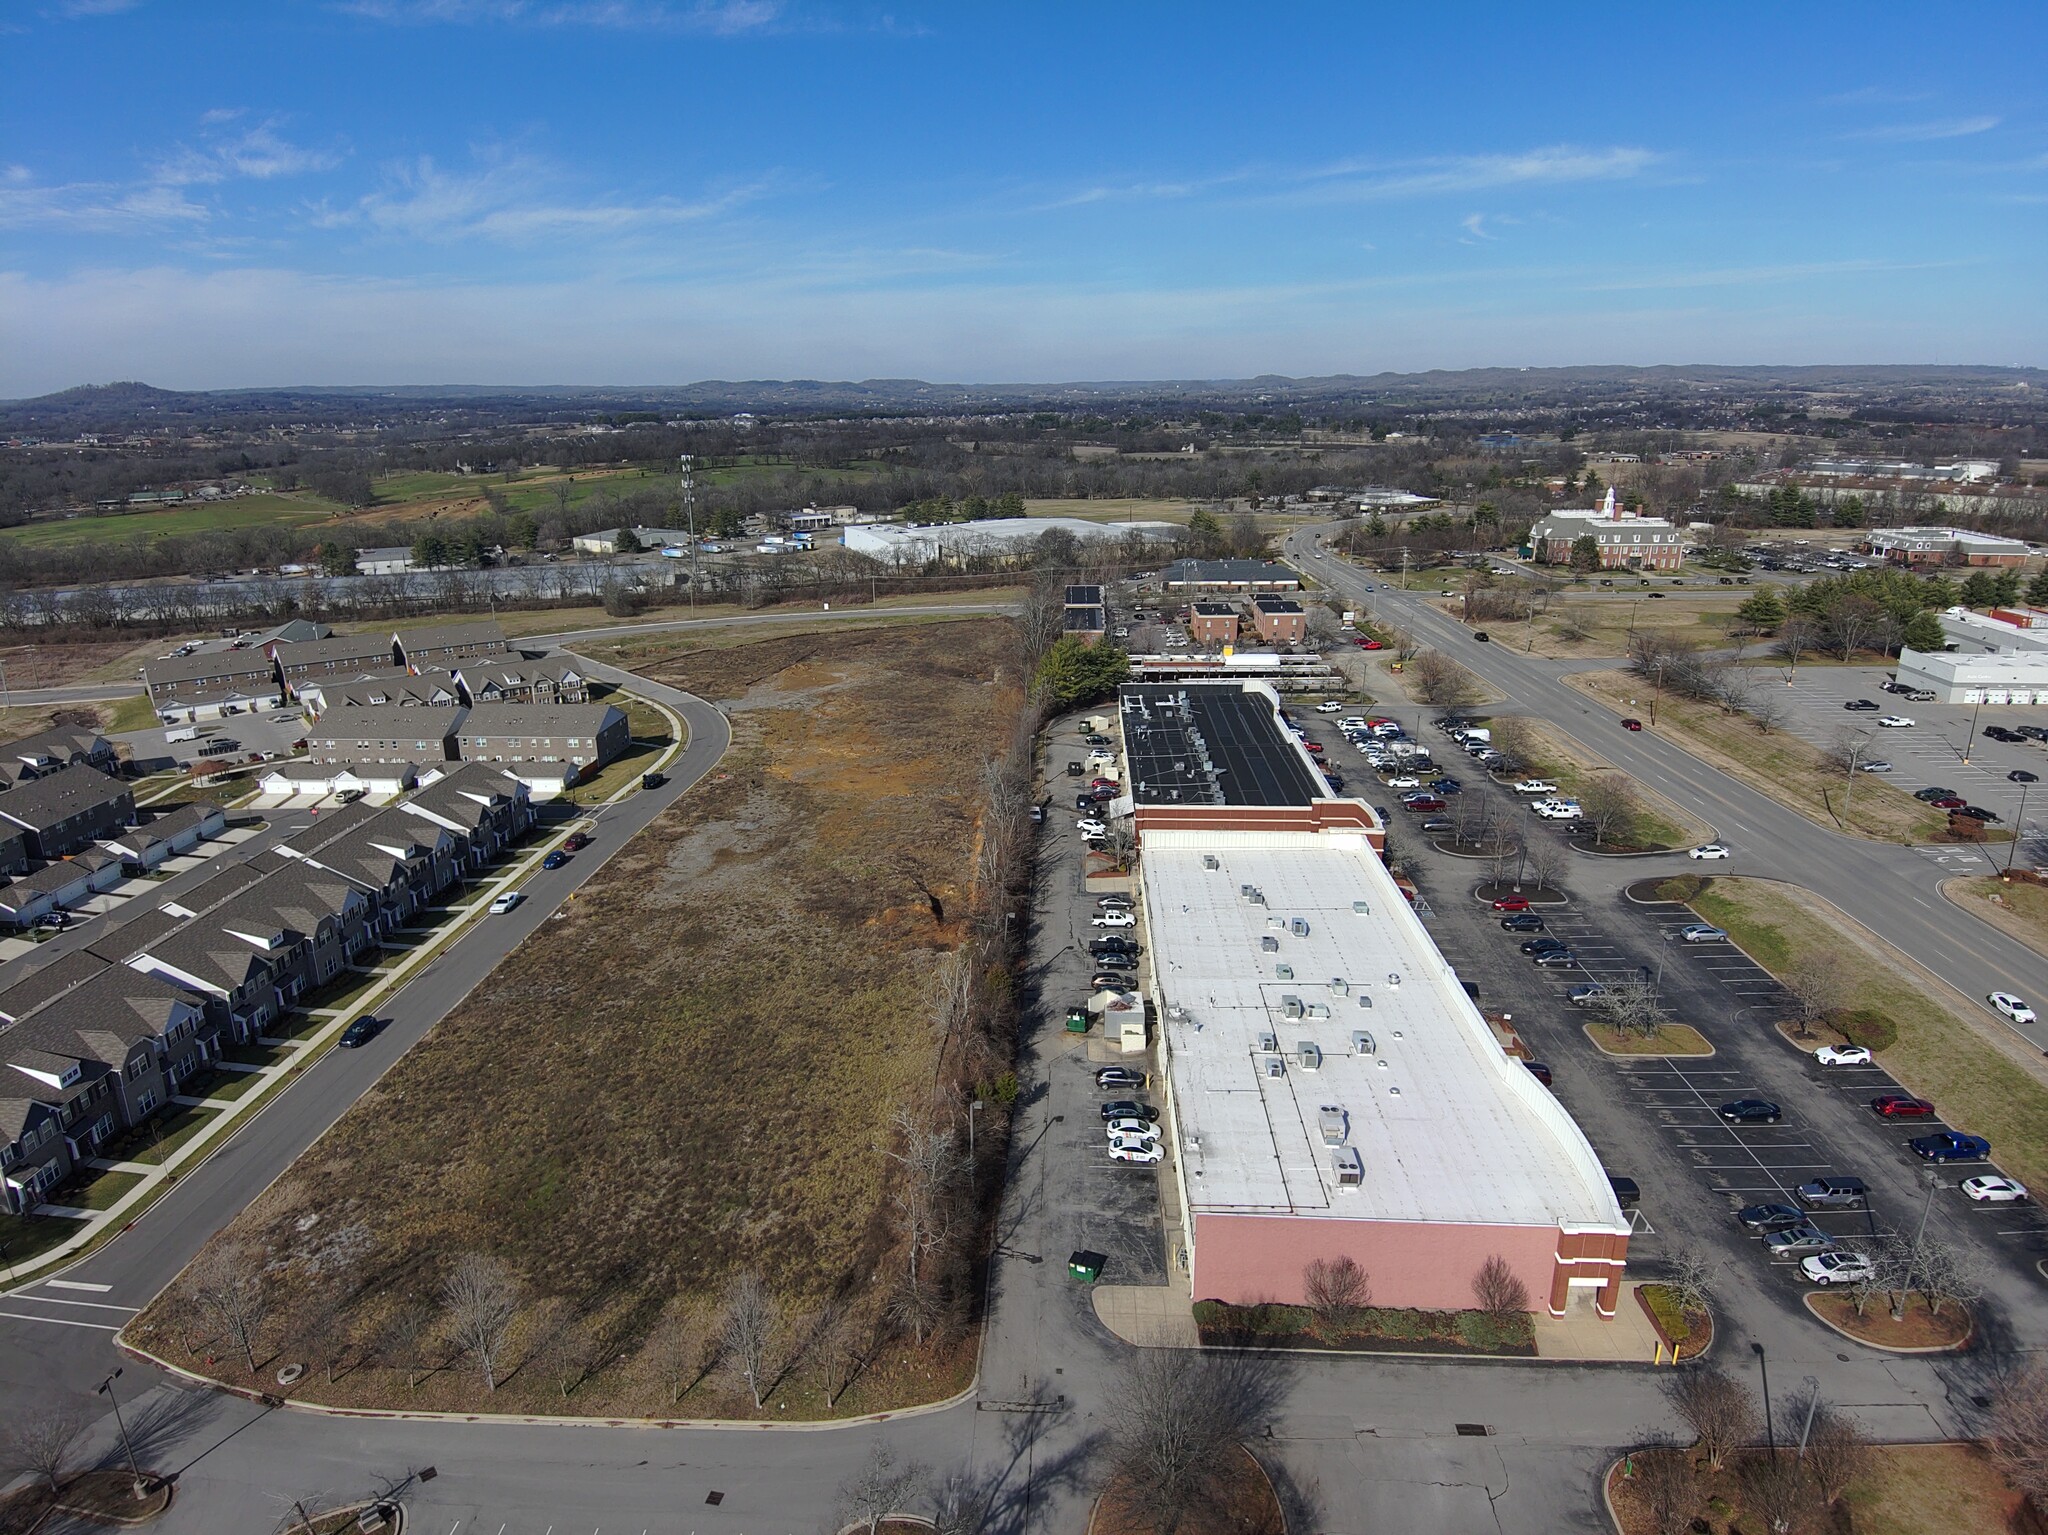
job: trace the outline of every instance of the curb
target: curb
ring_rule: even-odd
[[[338,1407],[286,1399],[252,1389],[230,1385],[172,1363],[116,1335],[115,1344],[122,1353],[190,1383],[272,1408],[334,1418],[560,1428],[686,1429],[720,1431],[823,1432],[866,1426],[954,1410],[979,1394],[982,1352],[988,1331],[984,1325],[973,1375],[964,1390],[940,1401],[831,1421],[804,1421],[593,1417],[418,1411]]]
[[[1951,1345],[1907,1347],[1881,1344],[1854,1335],[1816,1310],[1813,1304],[1826,1290],[1809,1290],[1802,1298],[1802,1302],[1811,1317],[1837,1335],[1861,1347],[1894,1355],[1915,1356],[1961,1354],[1969,1351],[1977,1332],[1975,1313],[1970,1313],[1971,1327],[1961,1339]]]

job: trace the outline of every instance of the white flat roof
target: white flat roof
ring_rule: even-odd
[[[1543,1086],[1502,1048],[1364,837],[1347,833],[1154,831],[1144,837],[1141,873],[1151,963],[1160,998],[1180,1177],[1194,1211],[1627,1231],[1606,1174],[1578,1127]],[[1363,1184],[1342,1189],[1321,1126],[1325,1106],[1344,1112],[1347,1145],[1363,1159]],[[1320,1064],[1303,1065],[1303,1041],[1320,1053]],[[1289,998],[1298,999],[1305,1017],[1287,1017]],[[1257,887],[1264,904],[1246,898],[1243,886]]]

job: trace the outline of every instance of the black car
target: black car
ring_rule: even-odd
[[[1138,946],[1133,941],[1119,937],[1106,937],[1090,941],[1089,948],[1090,954],[1099,957],[1114,955],[1127,956],[1134,959],[1140,951]]]
[[[2025,725],[2016,728],[2019,734],[2028,739],[2038,742],[2048,742],[2048,727]]]
[[[1490,641],[1490,636],[1488,632],[1484,631],[1476,631],[1473,636],[1474,641],[1484,643]]]
[[[1432,786],[1438,794],[1457,794],[1462,793],[1462,783],[1455,778],[1441,777],[1436,780]]]
[[[1846,702],[1843,706],[1845,710],[1856,711],[1873,711],[1878,709],[1879,705],[1873,701],[1865,699],[1857,699]]]
[[[1533,955],[1565,949],[1567,945],[1559,939],[1547,936],[1527,940],[1521,944],[1521,952],[1528,955]]]
[[[1083,736],[1083,743],[1091,747],[1107,748],[1112,745],[1110,738],[1099,733],[1090,733]]]
[[[1784,1229],[1801,1223],[1805,1218],[1804,1212],[1794,1206],[1778,1203],[1763,1203],[1745,1207],[1737,1212],[1737,1219],[1745,1228],[1753,1232],[1766,1233]]]
[[[1528,1071],[1540,1082],[1547,1087],[1552,1084],[1552,1071],[1549,1065],[1539,1061],[1525,1060],[1523,1064]]]
[[[1129,1067],[1111,1066],[1097,1071],[1095,1077],[1097,1088],[1107,1091],[1129,1091],[1143,1088],[1146,1084],[1146,1075]]]
[[[1156,1122],[1159,1116],[1156,1108],[1141,1102],[1127,1099],[1110,1101],[1101,1105],[1101,1117],[1105,1120],[1120,1118],[1135,1118]]]
[[[1780,1120],[1782,1112],[1779,1105],[1763,1099],[1739,1099],[1722,1104],[1717,1111],[1724,1120],[1739,1123],[1775,1123]]]
[[[366,1044],[376,1036],[382,1025],[374,1016],[364,1015],[351,1023],[339,1038],[338,1045],[342,1048],[355,1048]]]
[[[1629,1177],[1609,1174],[1609,1181],[1618,1204],[1622,1210],[1632,1210],[1638,1206],[1640,1199],[1640,1189],[1637,1181]]]
[[[2008,773],[2008,780],[2013,782],[2028,783],[2039,781],[2037,774],[2024,770],[2015,770]]]
[[[1920,801],[1930,803],[1936,800],[1957,797],[1956,791],[1950,788],[1930,786],[1914,792],[1913,797]]]
[[[2012,743],[2020,742],[2025,739],[2009,728],[1997,725],[1984,726],[1983,733],[1989,738],[2003,742]]]
[[[1500,925],[1504,930],[1516,932],[1542,932],[1545,928],[1544,919],[1532,912],[1519,912],[1502,918]]]
[[[2003,819],[1996,813],[1980,806],[1965,806],[1953,810],[1950,814],[1987,823],[1998,823]]]

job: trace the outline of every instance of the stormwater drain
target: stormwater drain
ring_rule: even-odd
[[[1463,1437],[1486,1437],[1490,1435],[1490,1429],[1487,1425],[1471,1423],[1457,1423],[1455,1427],[1456,1435]]]

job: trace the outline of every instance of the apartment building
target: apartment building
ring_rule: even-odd
[[[31,857],[52,861],[82,850],[132,824],[136,812],[129,786],[93,767],[68,765],[0,791],[0,824],[20,829]]]

